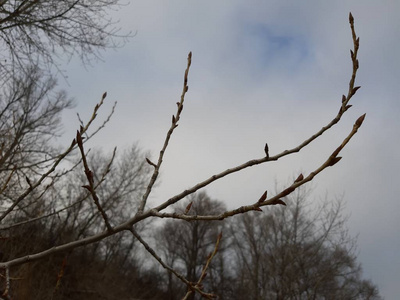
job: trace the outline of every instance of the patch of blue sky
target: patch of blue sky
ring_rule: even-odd
[[[238,38],[238,46],[240,50],[248,53],[251,57],[252,66],[251,67],[260,72],[270,72],[277,69],[275,68],[286,69],[290,69],[291,71],[295,71],[302,67],[305,64],[309,63],[313,58],[312,52],[307,38],[303,35],[298,34],[294,32],[284,32],[280,33],[271,26],[266,24],[256,23],[258,24],[248,24],[243,27],[240,38]]]

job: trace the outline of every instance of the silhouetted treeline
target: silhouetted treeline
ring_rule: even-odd
[[[225,222],[215,222],[171,220],[139,229],[152,243],[153,247],[168,265],[173,267],[190,281],[197,281],[203,266],[213,248],[219,232],[224,233],[217,256],[213,260],[203,283],[206,290],[214,292],[223,299],[380,299],[377,287],[369,281],[362,278],[361,268],[355,253],[356,240],[347,233],[346,218],[343,214],[343,202],[323,202],[317,207],[311,207],[304,189],[291,197],[285,200],[287,207],[272,207],[260,212],[240,215]],[[69,253],[55,255],[49,260],[28,263],[12,271],[13,299],[181,299],[186,292],[187,287],[170,273],[158,266],[152,258],[144,254],[141,246],[129,234],[120,234],[109,238],[104,242],[83,247]],[[75,239],[77,234],[83,234],[79,226],[87,226],[87,220],[80,217],[77,210],[77,216],[57,216],[2,231],[1,256],[6,260]],[[222,211],[226,208],[223,202],[211,199],[206,193],[199,193],[189,198],[187,202],[175,207],[177,212],[185,211],[188,203],[193,203],[188,213],[194,215]],[[201,299],[197,294],[190,299]]]

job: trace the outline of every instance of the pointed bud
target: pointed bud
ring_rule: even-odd
[[[351,25],[354,21],[354,19],[350,11],[349,16],[349,23],[351,23]]]
[[[263,212],[261,211],[263,211],[260,207],[256,207],[252,210],[257,211]]]
[[[286,203],[280,199],[276,200],[273,204],[273,205],[277,205],[278,204],[286,206]]]
[[[267,143],[266,142],[264,150],[267,158],[269,158],[269,148]]]
[[[188,68],[191,64],[192,52],[189,52],[188,57]]]
[[[302,181],[304,178],[303,174],[300,174],[296,180],[294,182],[296,183]]]
[[[104,92],[102,96],[102,100],[104,100],[107,96],[107,92]]]
[[[345,111],[347,111],[350,107],[351,109],[352,105],[348,105],[346,106],[345,107]]]
[[[360,127],[362,124],[365,118],[366,114],[364,114],[358,118],[355,123],[355,126]]]
[[[343,104],[346,100],[346,96],[344,95],[342,95],[342,102]]]
[[[265,191],[258,201],[258,203],[260,203],[266,200],[267,196],[267,191]]]
[[[361,88],[361,86],[357,86],[353,88],[352,91],[352,95],[354,95],[357,91],[357,90]]]
[[[330,160],[329,165],[330,167],[333,166],[343,158],[341,157],[334,157]]]
[[[192,206],[193,202],[190,202],[187,206],[185,210],[185,213],[183,214],[187,214],[190,210]]]

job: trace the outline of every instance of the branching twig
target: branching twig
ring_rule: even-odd
[[[133,227],[130,227],[129,230],[132,234],[145,248],[160,264],[161,266],[170,272],[185,284],[193,289],[197,292],[206,297],[208,294],[203,292],[197,285],[193,286],[191,282],[190,282],[182,275],[174,269],[166,264],[161,258],[143,238],[137,233]],[[219,240],[217,242],[219,245]]]
[[[26,191],[17,198],[14,202],[0,217],[0,221],[2,221],[14,208],[34,190],[46,179],[50,176],[50,175],[63,160],[75,149],[76,145],[76,140],[74,139],[69,147],[61,154],[57,158],[50,169],[41,176],[37,182],[33,183],[30,187],[26,189]],[[96,104],[94,111],[90,119],[86,125],[81,127],[80,134],[84,134],[88,129],[95,118],[96,118],[98,109],[101,107],[107,94],[104,93],[100,102],[100,103]]]
[[[4,291],[2,295],[2,297],[7,297],[5,298],[9,299],[10,283],[10,279],[9,268],[7,268],[9,267],[5,268],[5,276],[4,274],[5,280],[5,287]]]
[[[218,251],[220,241],[222,237],[222,233],[221,232],[218,236],[213,252],[209,255],[206,263],[203,267],[201,274],[197,282],[193,285],[189,286],[189,290],[188,291],[184,297],[183,300],[187,300],[190,295],[192,294],[196,287],[197,288],[201,290],[202,290],[202,282],[206,275],[207,270],[212,260]],[[208,299],[212,299],[216,298],[216,294],[207,293],[203,293],[202,296]]]
[[[100,126],[89,135],[86,130],[85,135],[85,141],[83,142],[86,142],[92,138],[95,135],[103,128],[106,126],[106,125],[110,120],[115,111],[115,108],[117,104],[117,102],[114,102],[114,104],[110,112],[107,117]],[[79,114],[79,113],[76,114],[81,125],[82,126],[84,126],[84,123],[81,118]],[[104,97],[100,103],[99,104],[99,108],[101,104],[102,105],[104,99]],[[97,111],[93,112],[96,114]],[[105,94],[106,96],[106,93]]]
[[[16,169],[15,165],[12,171],[11,169],[11,171],[9,175],[3,185],[0,191],[0,194],[2,194],[6,189],[12,177],[12,176],[14,173]]]
[[[168,144],[174,130],[178,125],[178,121],[180,120],[180,116],[183,109],[183,106],[186,93],[188,90],[188,84],[187,86],[188,79],[188,75],[191,64],[192,52],[189,52],[187,62],[187,67],[185,71],[184,78],[183,90],[181,96],[180,102],[177,102],[177,110],[176,114],[172,116],[172,122],[171,126],[168,131],[161,151],[160,152],[157,164],[156,165],[149,160],[145,160],[151,165],[154,166],[154,171],[148,186],[145,193],[142,198],[137,214],[143,213],[147,200],[155,183],[156,182],[163,159],[163,157],[168,146]]]
[[[354,135],[363,122],[365,115],[361,116],[355,123],[351,132],[343,141],[341,145],[336,149],[322,165],[306,177],[300,176],[287,188],[268,200],[266,194],[253,204],[246,206],[214,216],[197,216],[162,213],[160,211],[202,188],[223,177],[255,165],[276,160],[293,153],[298,152],[320,136],[338,122],[346,111],[351,107],[348,103],[359,87],[354,86],[358,65],[357,55],[360,39],[356,37],[353,18],[350,13],[349,19],[352,32],[354,48],[351,52],[351,57],[353,65],[352,75],[350,81],[347,96],[343,96],[341,106],[337,115],[323,128],[296,147],[273,156],[269,156],[268,148],[264,148],[266,156],[260,159],[251,160],[243,164],[214,175],[173,197],[156,207],[145,211],[146,202],[157,179],[162,160],[172,134],[178,123],[183,107],[184,98],[188,89],[187,80],[191,59],[191,53],[189,53],[187,66],[184,78],[184,85],[181,100],[178,104],[177,114],[172,117],[172,123],[159,156],[157,164],[153,164],[154,172],[146,191],[142,198],[138,211],[135,216],[123,223],[111,228],[105,217],[107,227],[106,231],[45,250],[41,252],[21,257],[5,262],[0,262],[0,268],[6,270],[15,265],[20,265],[32,261],[42,259],[50,255],[70,250],[86,245],[98,242],[121,231],[128,230],[134,235],[163,267],[174,274],[178,278],[203,296],[207,296],[196,284],[191,286],[189,281],[170,267],[166,265],[150,246],[133,230],[133,225],[145,219],[153,216],[175,218],[186,220],[211,220],[222,219],[251,210],[260,210],[262,206],[270,205],[283,204],[281,198],[287,196],[300,186],[308,182],[325,169],[337,163],[341,158],[337,156]],[[56,167],[60,162],[76,145],[77,141],[74,140],[70,147],[54,164],[51,170],[42,176],[40,180],[32,184],[32,190],[36,188]],[[101,102],[96,106],[93,114],[87,125],[81,128],[80,135],[84,134],[96,116],[97,111],[105,97],[105,93]],[[0,217],[0,221],[23,199],[32,191],[29,189],[17,199],[8,211]],[[93,182],[93,174],[90,174],[90,170],[85,168],[89,182]],[[200,279],[204,278],[202,274]]]
[[[166,264],[157,254],[143,238],[135,231],[133,227],[129,229],[133,236],[145,247],[146,251],[150,253],[160,264],[161,266],[173,274],[180,280],[187,285],[190,285],[190,283],[186,278],[171,267]]]
[[[83,187],[87,189],[90,193],[97,208],[101,214],[102,216],[108,231],[113,231],[113,229],[110,223],[107,215],[102,207],[101,207],[99,198],[98,197],[94,187],[95,186],[94,181],[94,177],[93,172],[89,169],[86,157],[83,146],[83,142],[82,140],[81,133],[77,130],[76,141],[78,146],[80,150],[82,157],[82,161],[84,166],[85,174],[88,180],[89,185],[84,185]],[[113,158],[115,155],[115,148],[114,151]]]
[[[266,191],[258,201],[251,205],[243,206],[239,208],[216,215],[190,215],[174,213],[159,213],[156,208],[151,211],[156,216],[162,218],[169,218],[180,219],[188,221],[195,220],[205,220],[209,221],[214,220],[221,220],[241,213],[245,213],[249,211],[261,211],[260,207],[269,205],[286,204],[280,199],[289,195],[297,188],[313,179],[317,175],[323,171],[323,170],[336,164],[341,158],[337,156],[344,147],[356,133],[364,121],[365,114],[357,119],[353,126],[352,130],[337,149],[333,152],[323,164],[304,178],[302,174],[294,181],[294,183],[270,199],[266,200]]]
[[[71,204],[60,209],[44,215],[16,223],[14,223],[10,225],[4,226],[0,226],[0,231],[9,229],[23,225],[47,218],[51,216],[56,215],[69,209],[87,199],[87,197],[91,194],[86,194],[83,198],[78,200]],[[113,161],[115,157],[115,148],[113,154],[113,155],[110,161],[105,170],[102,174],[100,179],[96,184],[93,189],[96,190],[98,186],[100,186],[102,182],[104,182],[106,176],[109,172]],[[62,173],[66,175],[66,172]],[[81,161],[80,159],[79,164]],[[76,166],[72,167],[75,168]],[[68,172],[70,171],[69,169]]]
[[[359,39],[356,35],[354,27],[354,20],[350,12],[349,18],[351,27],[354,51],[351,49],[352,71],[351,79],[349,83],[348,96],[342,96],[342,102],[338,113],[327,125],[323,127],[316,133],[304,141],[298,146],[288,150],[286,150],[274,156],[269,156],[267,143],[264,150],[267,156],[259,159],[254,159],[235,167],[226,170],[220,173],[216,174],[175,196],[154,208],[156,211],[160,211],[179,201],[185,197],[210,184],[215,181],[224,177],[230,174],[238,172],[246,168],[267,162],[268,161],[276,161],[285,156],[298,152],[315,140],[334,125],[339,122],[344,113],[351,107],[348,103],[360,87],[358,86],[354,87],[355,80],[359,64],[357,57],[359,45]]]

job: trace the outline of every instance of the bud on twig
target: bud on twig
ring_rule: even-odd
[[[269,150],[268,145],[266,142],[264,150],[267,158],[269,158]]]
[[[333,166],[343,158],[341,157],[334,157],[330,160],[329,165],[329,166]]]
[[[187,206],[185,210],[184,214],[187,214],[190,210],[192,206],[193,202],[190,202]]]
[[[350,11],[349,16],[349,22],[350,24],[354,23],[354,19]]]
[[[358,118],[355,123],[356,126],[359,127],[361,126],[365,118],[366,114],[364,114]]]
[[[265,191],[258,201],[258,203],[260,203],[266,200],[267,196],[267,191]]]
[[[361,89],[361,86],[357,86],[353,88],[351,92],[351,95],[354,95],[357,91],[360,87]]]
[[[303,174],[300,174],[294,182],[296,183],[302,181],[304,178]]]
[[[286,203],[284,202],[280,199],[276,200],[273,204],[272,202],[272,205],[277,205],[278,204],[286,206]]]

